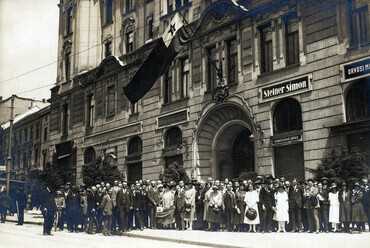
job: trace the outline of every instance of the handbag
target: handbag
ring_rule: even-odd
[[[310,199],[312,207],[313,207],[317,206],[318,202],[318,201],[317,197],[310,197]]]
[[[257,215],[257,211],[256,210],[252,208],[247,208],[249,209],[245,212],[247,213],[245,214],[248,219],[252,221],[256,219]]]

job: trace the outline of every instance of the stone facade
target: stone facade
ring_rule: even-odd
[[[82,182],[82,165],[92,157],[102,156],[118,166],[128,181],[140,179],[156,179],[164,168],[175,161],[184,165],[190,176],[197,178],[235,178],[244,170],[253,170],[260,174],[269,174],[303,179],[311,176],[308,169],[314,168],[331,148],[342,145],[352,147],[360,144],[362,150],[369,150],[369,71],[369,18],[368,3],[356,3],[349,1],[263,1],[173,1],[155,0],[151,1],[107,0],[93,1],[83,0],[60,1],[60,21],[58,78],[50,99],[50,143],[56,156],[71,172],[71,180],[78,184]],[[192,37],[166,72],[139,102],[132,105],[122,91],[151,50],[174,15],[179,10],[190,24],[187,28]],[[357,102],[348,99],[348,94],[355,84],[363,88],[364,100]],[[219,82],[212,67],[210,57],[222,72],[222,84],[229,86],[220,93],[215,90]],[[353,107],[361,113],[348,114]],[[358,96],[358,91],[349,95]],[[226,92],[225,98],[219,96]]]

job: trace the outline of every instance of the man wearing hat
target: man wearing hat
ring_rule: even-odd
[[[143,209],[143,195],[140,189],[140,183],[136,181],[134,190],[132,192],[132,202],[133,214],[135,217],[135,228],[138,228],[140,225],[140,230],[143,231],[144,226],[141,213]]]
[[[259,197],[259,202],[261,205],[261,232],[263,233],[268,232],[272,229],[273,211],[273,207],[275,206],[275,202],[274,193],[272,187],[272,181],[270,184],[270,181],[266,179],[260,192]]]
[[[27,198],[26,193],[25,195],[23,186],[20,186],[18,190],[16,191],[16,195],[15,197],[17,210],[18,218],[18,225],[23,225],[24,219],[24,210],[26,206]]]

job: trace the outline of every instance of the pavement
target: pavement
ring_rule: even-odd
[[[194,246],[201,247],[216,247],[229,248],[252,247],[300,247],[304,248],[323,247],[357,247],[355,248],[369,247],[370,239],[370,232],[350,234],[340,233],[322,233],[318,234],[300,233],[268,233],[264,234],[260,233],[230,232],[214,232],[198,231],[194,230],[190,231],[160,230],[144,229],[144,231],[134,230],[128,233],[124,233],[122,237],[112,236],[116,238],[134,238],[140,240],[145,239],[149,241],[156,242],[172,243],[174,247]],[[25,213],[25,224],[30,224],[34,226],[43,224],[43,219],[40,211],[29,211]],[[89,235],[82,233],[68,233],[68,231],[56,231],[54,235],[63,235],[67,233],[76,236],[82,236],[86,238],[95,237],[100,237],[109,239],[112,237],[105,237],[101,234]],[[7,216],[7,221],[16,222],[17,216]],[[43,228],[40,226],[40,234]]]

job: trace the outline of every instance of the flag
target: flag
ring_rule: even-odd
[[[128,84],[124,88],[125,94],[131,103],[135,103],[143,97],[153,86],[160,76],[162,76],[168,67],[178,54],[189,37],[186,35],[180,15],[176,12],[169,25],[161,36],[156,42],[155,46],[148,56],[140,66]]]

